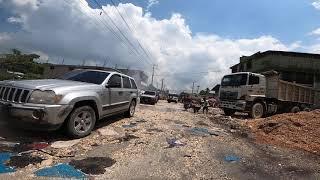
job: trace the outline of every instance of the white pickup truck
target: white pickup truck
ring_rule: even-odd
[[[224,76],[221,83],[219,97],[221,102],[220,106],[224,111],[226,115],[231,115],[237,112],[246,112],[253,118],[260,118],[268,114],[273,114],[287,112],[297,112],[303,110],[310,110],[315,103],[315,95],[316,91],[314,88],[300,84],[281,80],[279,74],[274,71],[269,71],[262,74],[259,74],[248,72],[235,73]]]

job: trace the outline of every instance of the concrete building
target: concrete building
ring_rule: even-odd
[[[295,52],[273,51],[268,51],[264,52],[259,52],[254,54],[250,56],[244,56],[240,58],[240,63],[235,65],[230,68],[233,73],[238,72],[254,72],[259,73],[271,70],[274,70],[280,73],[280,78],[286,81],[298,83],[313,87],[318,90],[320,90],[320,54],[301,53]],[[320,102],[320,93],[317,93],[316,97]]]
[[[92,69],[110,71],[116,71],[130,76],[134,78],[136,82],[139,89],[144,89],[146,86],[148,80],[148,76],[142,71],[141,70],[121,69],[114,69],[109,67],[89,66],[69,65],[48,64],[46,64],[43,75],[44,78],[55,78],[61,76],[70,71],[77,69]]]

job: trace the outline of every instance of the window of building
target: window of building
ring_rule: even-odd
[[[112,76],[109,80],[108,84],[110,88],[120,88],[122,87],[121,82],[121,76],[116,74],[117,75],[112,75]]]
[[[122,77],[123,79],[123,87],[126,88],[131,88],[131,86],[130,79],[127,77]]]
[[[137,89],[137,86],[134,80],[132,79],[130,79],[132,86],[133,89]]]
[[[259,84],[259,77],[255,75],[253,75],[251,74],[249,78],[249,85],[252,85]]]

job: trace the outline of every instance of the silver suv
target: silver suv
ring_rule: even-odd
[[[101,119],[105,117],[117,114],[124,113],[129,117],[133,117],[138,100],[138,90],[134,79],[126,75],[117,72],[93,70],[76,70],[68,73],[62,77],[57,79],[28,80],[18,81],[4,81],[0,82],[0,103],[1,117],[16,123],[25,127],[31,126],[33,129],[54,130],[59,128],[64,125],[68,133],[74,137],[83,137],[90,134],[97,120]]]

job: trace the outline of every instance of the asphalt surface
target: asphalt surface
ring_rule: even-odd
[[[0,174],[0,179],[31,179],[40,178],[33,174],[39,169],[59,163],[67,163],[87,174],[89,178],[100,179],[320,179],[320,157],[307,152],[275,147],[263,144],[256,144],[249,134],[242,137],[203,114],[195,114],[190,111],[183,111],[183,104],[169,103],[161,101],[154,106],[150,105],[140,105],[134,117],[129,119],[121,116],[108,118],[98,123],[97,127],[91,135],[76,141],[72,141],[73,146],[61,148],[53,148],[56,141],[63,141],[70,142],[61,131],[48,133],[44,132],[27,131],[10,127],[4,121],[0,121],[0,136],[3,142],[16,142],[23,144],[42,142],[51,144],[41,151],[30,152],[33,157],[41,157],[44,162],[33,161],[27,157],[24,161],[30,161],[31,165],[20,165],[15,173],[5,174]],[[0,143],[2,152],[7,151],[20,151],[15,148],[11,149]],[[231,118],[222,115],[215,117],[227,121]],[[219,109],[210,109],[210,113],[220,113]]]

